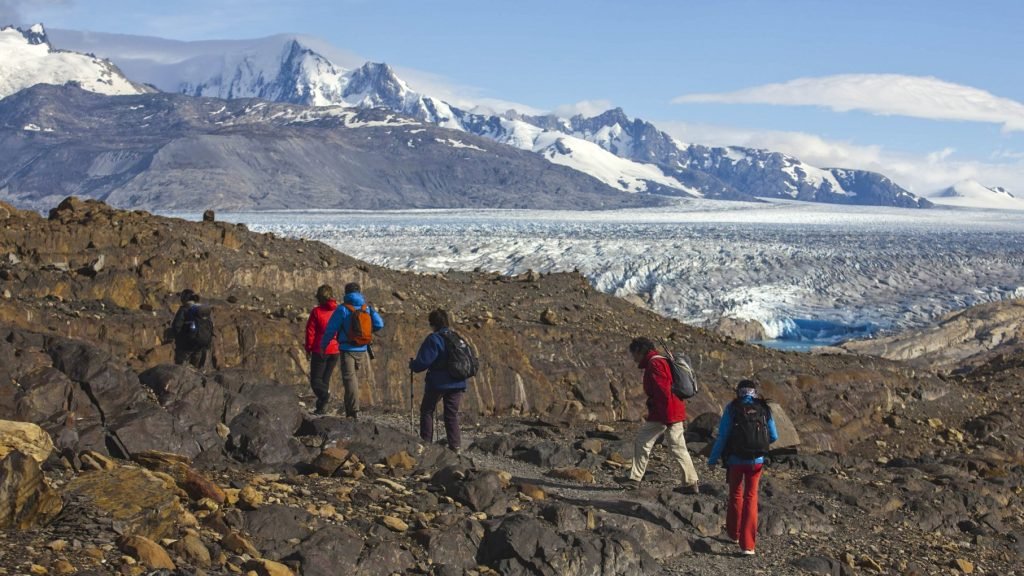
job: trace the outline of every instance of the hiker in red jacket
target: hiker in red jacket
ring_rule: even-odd
[[[699,493],[697,474],[686,446],[684,435],[686,415],[686,403],[671,393],[672,379],[669,361],[657,352],[652,341],[644,337],[637,337],[629,345],[630,354],[640,369],[644,370],[643,386],[647,399],[647,420],[641,427],[634,442],[633,463],[629,477],[619,480],[628,487],[637,488],[645,473],[651,451],[658,438],[665,434],[665,444],[680,467],[683,475],[682,492],[688,494]]]
[[[305,350],[310,363],[310,385],[317,399],[315,413],[321,415],[326,413],[330,395],[330,387],[331,377],[339,361],[340,353],[338,341],[332,338],[325,350],[321,351],[321,344],[328,321],[338,306],[333,294],[333,289],[330,285],[324,284],[317,289],[316,296],[319,305],[312,309],[306,327]]]

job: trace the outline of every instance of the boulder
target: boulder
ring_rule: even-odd
[[[230,433],[227,446],[230,454],[235,458],[243,462],[257,462],[274,465],[300,462],[308,460],[306,448],[291,435],[295,429],[287,417],[276,406],[272,409],[261,403],[248,404],[244,410],[232,419],[229,425]]]
[[[155,541],[173,533],[181,520],[183,511],[173,485],[168,486],[166,482],[147,470],[128,466],[122,466],[111,470],[91,471],[82,474],[72,480],[65,489],[65,494],[71,501],[67,507],[74,508],[75,513],[87,517],[103,518],[117,526],[122,533],[140,535]]]
[[[486,513],[490,515],[504,514],[507,510],[509,498],[505,491],[506,485],[497,471],[464,470],[454,466],[449,466],[438,471],[431,479],[431,483],[441,488],[445,494],[464,504],[474,511]]]
[[[18,419],[29,422],[41,423],[52,420],[61,413],[70,409],[69,400],[77,389],[76,385],[61,372],[51,367],[45,367],[36,370],[20,378],[19,382],[21,390],[16,397],[16,411]]]
[[[18,422],[6,420],[0,420],[0,458],[4,458],[9,454],[16,451],[28,456],[40,463],[46,460],[55,447],[49,434],[38,425],[26,422]]]
[[[488,532],[482,541],[478,557],[482,562],[503,574],[521,575],[582,576],[594,574],[627,574],[636,575],[661,573],[661,567],[635,540],[623,533],[615,531],[578,532],[566,534],[560,533],[544,521],[521,514],[515,514],[505,517]]]
[[[60,495],[46,483],[36,460],[17,451],[12,451],[0,461],[0,528],[26,530],[49,523],[61,511],[62,503]]]
[[[776,442],[772,443],[771,448],[773,451],[778,450],[797,448],[801,443],[799,434],[791,419],[781,405],[775,402],[769,402],[769,404],[776,427],[778,438]]]
[[[130,459],[136,454],[147,451],[169,452],[183,455],[189,458],[195,458],[203,449],[184,424],[167,412],[147,399],[138,410],[127,411],[107,421],[109,431],[110,444],[116,446],[119,453],[112,456]]]
[[[266,558],[279,560],[293,553],[296,548],[295,543],[300,542],[310,536],[312,532],[310,528],[312,517],[304,510],[279,504],[270,504],[245,513],[245,530],[251,537],[253,542]]]
[[[158,570],[162,569],[175,570],[175,565],[166,551],[161,545],[147,538],[136,535],[132,535],[119,539],[118,544],[121,551],[136,559],[142,565],[152,570]]]
[[[335,576],[339,574],[354,574],[364,547],[363,537],[348,526],[330,525],[319,530],[300,544],[296,556],[300,562],[302,576]]]

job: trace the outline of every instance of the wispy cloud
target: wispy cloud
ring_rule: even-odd
[[[673,103],[705,103],[760,104],[798,106],[819,106],[842,112],[857,110],[879,115],[897,115],[929,119],[979,122],[1000,124],[1007,131],[1024,131],[1024,104],[1012,99],[1000,97],[978,88],[947,82],[936,78],[890,74],[847,74],[812,78],[801,78],[785,82],[752,87],[732,92],[688,94],[674,98]]]
[[[878,145],[860,145],[848,141],[828,140],[817,135],[801,132],[744,130],[739,128],[702,124],[694,124],[668,121],[656,123],[663,130],[682,141],[713,146],[739,146],[772,150],[786,153],[817,167],[842,167],[874,171],[886,175],[902,186],[919,195],[927,195],[964,180],[976,180],[987,186],[1002,186],[1015,193],[1024,193],[1024,155],[1014,151],[1005,150],[987,162],[962,158],[958,158],[954,148],[944,147],[928,153],[917,154],[889,149]]]
[[[591,117],[602,113],[612,108],[613,104],[608,100],[599,99],[597,100],[585,100],[571,104],[561,105],[552,110],[553,114],[560,117],[571,117],[577,115],[582,115],[585,117]]]
[[[0,0],[0,27],[8,25],[13,25],[20,26],[34,23],[27,20],[26,14],[32,10],[45,9],[64,6],[70,6],[73,0]]]

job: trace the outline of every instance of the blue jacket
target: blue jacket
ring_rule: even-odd
[[[447,362],[448,356],[444,339],[441,335],[441,331],[448,331],[447,327],[429,334],[421,345],[416,357],[410,360],[409,366],[410,370],[417,373],[427,371],[425,381],[427,390],[442,390],[446,391],[463,390],[468,386],[466,380],[456,380],[449,373],[447,369]]]
[[[321,353],[327,348],[331,340],[337,336],[339,341],[339,347],[341,351],[359,352],[367,349],[366,345],[358,346],[346,341],[346,335],[348,331],[349,320],[351,313],[345,305],[339,305],[328,321],[320,346]],[[361,293],[354,292],[345,295],[343,304],[350,304],[355,308],[361,308],[366,301]],[[371,315],[373,332],[377,332],[384,327],[384,322],[376,310],[371,306],[367,306],[367,312]]]
[[[709,466],[714,466],[718,461],[727,445],[729,436],[733,428],[733,414],[730,403],[724,410],[720,421],[718,435],[708,460]],[[765,458],[761,457],[753,459],[744,459],[731,454],[726,461],[726,466],[762,464]],[[773,443],[779,438],[774,420],[770,415],[767,423],[770,443]],[[751,404],[755,402],[754,398],[748,395],[733,401],[745,404]]]

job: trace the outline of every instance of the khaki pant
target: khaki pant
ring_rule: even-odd
[[[634,442],[634,456],[630,475],[630,479],[638,481],[642,480],[647,467],[651,451],[660,436],[665,433],[665,444],[682,470],[683,474],[683,485],[688,486],[697,485],[698,477],[690,456],[687,450],[684,436],[685,424],[681,422],[668,425],[658,422],[647,421],[641,427]]]
[[[367,361],[367,353],[364,351],[342,351],[341,356],[341,366],[342,380],[344,388],[344,405],[346,417],[356,417],[359,411],[359,378],[358,373],[360,369]]]

